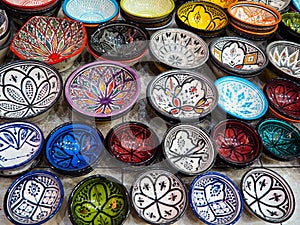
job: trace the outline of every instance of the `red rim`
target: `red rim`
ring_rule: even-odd
[[[46,0],[46,2],[39,4],[27,5],[23,5],[17,4],[11,1],[7,0],[3,0],[3,3],[8,5],[9,6],[20,9],[37,9],[42,8],[44,7],[52,4],[60,0]],[[36,2],[40,3],[42,1],[33,1]],[[28,2],[31,2],[29,1],[31,0],[27,1]],[[22,1],[25,2],[26,2],[26,1]]]

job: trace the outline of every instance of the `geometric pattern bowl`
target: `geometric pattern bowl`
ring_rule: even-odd
[[[44,223],[52,218],[59,210],[63,202],[64,196],[64,190],[61,182],[59,178],[55,175],[47,171],[39,170],[37,171],[29,172],[16,179],[10,186],[7,191],[4,198],[4,210],[6,215],[9,220],[15,224],[20,225],[39,225]]]
[[[289,7],[291,0],[248,0],[246,1],[259,2],[265,4],[274,8],[279,12],[282,13],[288,10],[289,8]]]
[[[39,61],[27,60],[20,61],[16,61],[2,65],[0,68],[0,119],[21,120],[32,118],[39,119],[47,113],[58,100],[61,94],[63,86],[62,82],[62,78],[58,71],[52,66]]]

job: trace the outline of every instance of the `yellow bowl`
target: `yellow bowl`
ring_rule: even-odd
[[[213,3],[220,6],[221,7],[225,9],[227,9],[227,8],[230,4],[238,2],[238,0],[205,0],[205,1]]]

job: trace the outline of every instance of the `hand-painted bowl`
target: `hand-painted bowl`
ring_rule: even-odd
[[[298,12],[287,12],[282,14],[282,19],[280,23],[279,24],[279,34],[282,35],[283,38],[293,42],[300,43],[300,13]]]
[[[244,202],[240,191],[233,181],[228,177],[220,173],[216,172],[206,172],[208,173],[201,174],[194,178],[190,186],[189,191],[189,199],[190,205],[195,215],[203,222],[207,224],[222,225],[232,225],[236,223],[240,218],[242,214],[244,207]]]
[[[159,116],[169,121],[184,122],[198,121],[202,119],[213,111],[217,105],[218,93],[216,88],[212,81],[203,74],[191,71],[179,70],[171,70],[160,74],[149,83],[147,87],[147,99],[150,105]]]
[[[35,16],[28,20],[15,35],[11,43],[10,48],[13,53],[23,60],[28,59],[32,59],[42,61],[49,64],[52,64],[61,72],[71,67],[73,63],[83,50],[87,41],[87,37],[85,29],[81,22],[54,17]]]
[[[230,76],[226,76],[216,80],[215,84],[219,93],[218,106],[225,112],[231,116],[244,120],[255,120],[260,118],[267,112],[268,108],[268,102],[261,88],[246,79],[237,77]]]
[[[180,219],[184,214],[188,205],[187,192],[186,188],[184,184],[180,178],[168,171],[161,169],[152,169],[138,175],[132,186],[131,191],[131,197],[132,205],[135,211],[141,219],[148,223],[153,224],[160,225],[167,224],[171,224]]]
[[[39,120],[45,117],[60,97],[62,90],[62,78],[58,71],[52,66],[39,61],[29,60],[23,60],[21,61],[15,61],[5,64],[0,67],[1,80],[0,81],[0,118],[7,120],[26,120],[30,119]]]
[[[174,170],[178,171],[183,174],[188,175],[197,175],[206,171],[210,169],[214,164],[216,156],[215,150],[212,142],[207,132],[200,128],[193,125],[187,124],[179,124],[170,128],[166,133],[163,140],[162,145],[163,152],[166,159],[169,164]]]
[[[292,0],[292,3],[295,8],[299,13],[300,11],[300,2],[297,0]]]
[[[246,0],[249,1],[262,3],[274,8],[275,9],[280,13],[281,13],[285,12],[289,10],[289,6],[291,2],[291,0],[280,0],[272,1],[266,0],[268,1],[264,0]]]
[[[299,44],[292,42],[282,40],[280,41],[276,41],[269,43],[266,49],[266,53],[274,71],[275,73],[280,75],[298,81],[300,81],[300,44]]]
[[[271,111],[275,116],[288,121],[293,122],[300,122],[300,84],[291,80],[283,78],[274,78],[266,83],[263,88],[264,93],[269,103],[269,107]]]
[[[239,120],[230,119],[226,120],[223,120],[213,127],[211,134],[211,138],[220,159],[229,165],[235,168],[240,168],[248,166],[252,164],[257,160],[258,160],[262,152],[263,147],[261,139],[259,135],[253,127],[247,123]]]
[[[148,165],[154,161],[157,155],[160,144],[158,137],[152,129],[146,125],[139,122],[126,122],[118,125],[112,128],[108,133],[105,140],[106,149],[114,158],[123,163],[129,165],[137,166],[142,165]]]
[[[291,188],[284,178],[274,171],[266,168],[260,167],[262,168],[255,168],[250,170],[243,175],[241,182],[241,189],[245,204],[250,211],[259,218],[263,220],[268,223],[282,223],[287,221],[292,216],[295,211],[295,197]]]
[[[87,25],[94,25],[104,23],[115,19],[119,12],[119,7],[117,1],[113,0],[65,0],[62,5],[62,9],[64,14],[69,18],[83,23]]]
[[[0,47],[0,64],[3,64],[4,60],[6,60],[8,57],[7,56],[10,44],[12,39],[14,35],[14,31],[10,31],[9,33],[9,37],[7,39]],[[11,21],[10,23],[12,23]]]
[[[219,36],[223,33],[225,29],[228,24],[229,20],[225,11],[219,6],[215,4],[210,2],[201,1],[199,2],[185,2],[178,7],[175,16],[175,20],[178,27],[191,31],[197,34],[202,37],[214,37]]]
[[[221,7],[225,10],[227,9],[229,5],[235,3],[239,1],[237,0],[204,0],[204,1],[213,3]]]
[[[154,61],[160,64],[167,69],[175,68],[180,69],[194,69],[199,67],[203,65],[207,60],[209,56],[208,47],[205,41],[195,34],[191,32],[182,29],[174,28],[164,28],[166,29],[159,30],[152,34],[150,40],[149,49]]]
[[[139,96],[141,89],[140,80],[134,70],[120,63],[107,61],[97,61],[84,65],[76,70],[67,78],[64,89],[65,97],[72,110],[85,117],[89,118],[93,118],[98,121],[109,120],[114,119],[123,115],[129,111],[133,107]]]
[[[262,73],[268,64],[268,59],[266,53],[253,42],[243,38],[237,37],[230,36],[226,37],[222,37],[214,39],[209,45],[210,59],[219,65],[223,70],[231,72],[231,76],[232,75],[243,77],[250,77],[255,76]]]
[[[100,225],[104,224],[113,225],[119,225],[123,224],[126,220],[129,214],[130,210],[130,201],[128,193],[124,185],[114,178],[109,176],[94,175],[84,179],[75,186],[70,195],[68,202],[68,213],[71,223],[75,225],[82,224],[89,224]]]
[[[29,224],[34,225],[38,225],[42,224],[51,219],[54,215],[58,213],[62,205],[64,197],[64,189],[62,184],[60,180],[56,175],[49,172],[41,170],[36,171],[28,172],[15,180],[10,186],[7,191],[4,197],[4,211],[7,217],[13,224],[20,225]]]
[[[106,23],[97,27],[89,36],[88,41],[88,49],[91,54],[97,59],[101,60],[111,60],[118,61],[125,64],[128,62],[136,61],[142,57],[147,53],[148,49],[148,43],[150,36],[148,32],[143,28],[139,26],[132,23],[121,21],[116,21],[114,22]]]
[[[11,23],[5,10],[4,9],[0,9],[0,46],[2,46],[9,38],[11,30]]]
[[[45,9],[50,6],[56,3],[58,1],[56,0],[3,0],[3,4],[7,5],[10,7],[21,10],[26,11],[33,11],[38,10]]]
[[[50,165],[51,168],[58,172],[62,174],[73,176],[81,176],[86,174],[92,171],[97,164],[101,158],[103,151],[103,143],[104,139],[102,133],[98,129],[91,126],[83,123],[67,122],[55,128],[48,136],[46,140],[45,149],[45,153],[46,159]]]
[[[300,131],[297,127],[290,123],[285,121],[273,118],[269,118],[262,121],[258,124],[257,129],[258,132],[261,137],[264,147],[264,152],[270,157],[280,161],[290,161],[294,160],[300,156]]]
[[[0,157],[1,161],[0,166],[0,175],[5,176],[12,176],[20,174],[25,172],[35,167],[39,163],[42,149],[44,144],[44,136],[42,132],[39,127],[31,123],[27,122],[8,122],[0,125]]]

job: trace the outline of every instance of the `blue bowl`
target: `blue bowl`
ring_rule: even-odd
[[[69,122],[59,126],[52,131],[48,136],[46,141],[45,150],[45,155],[50,167],[60,173],[75,176],[80,176],[88,173],[92,171],[94,166],[98,163],[101,158],[103,151],[103,136],[99,130],[87,124],[81,123]]]

